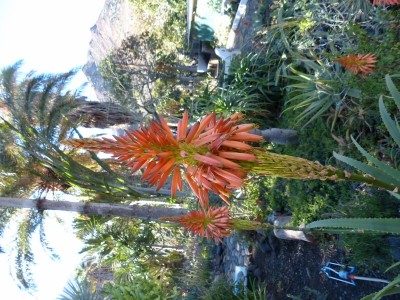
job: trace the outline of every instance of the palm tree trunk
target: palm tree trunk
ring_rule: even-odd
[[[130,111],[115,103],[111,102],[87,101],[83,96],[82,98],[77,99],[78,107],[67,113],[67,117],[74,123],[81,123],[78,125],[89,128],[107,128],[111,126],[125,124],[138,124],[143,123],[144,118],[141,112],[137,111]]]
[[[187,209],[179,208],[175,208],[163,206],[137,205],[139,204],[127,205],[104,203],[76,202],[66,201],[58,201],[42,199],[32,199],[16,198],[0,197],[0,207],[21,208],[36,209],[40,211],[51,210],[68,211],[88,215],[92,215],[123,216],[146,220],[161,222],[157,218],[169,216],[179,216],[188,213]]]

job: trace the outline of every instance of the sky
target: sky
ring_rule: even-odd
[[[0,0],[0,68],[11,65],[22,58],[25,62],[21,70],[25,73],[34,69],[37,73],[61,73],[84,65],[87,59],[87,53],[91,36],[90,29],[95,23],[104,4],[104,0]],[[19,291],[16,283],[10,276],[13,262],[7,254],[0,254],[0,290],[7,291],[7,299],[31,300],[35,299],[44,300],[54,300],[61,292],[66,282],[81,259],[78,255],[81,245],[74,236],[70,225],[71,213],[50,213],[46,232],[48,236],[50,244],[60,256],[60,260],[55,262],[51,260],[38,243],[39,237],[35,236],[33,245],[37,261],[33,269],[34,275],[39,291],[33,295]],[[13,247],[13,236],[16,232],[11,228],[5,234],[4,238],[0,240],[0,245],[5,248]],[[80,71],[71,85],[71,89],[77,88],[87,80]],[[89,86],[84,94],[94,99],[94,95]],[[57,215],[64,220],[66,224],[59,224],[56,220]]]
[[[66,72],[75,67],[83,66],[87,59],[87,53],[91,36],[90,29],[95,23],[104,4],[104,0],[0,0],[0,68],[13,64],[20,59],[24,60],[23,72],[34,70],[40,73],[55,73]],[[87,80],[81,71],[74,82],[73,87],[77,87]]]

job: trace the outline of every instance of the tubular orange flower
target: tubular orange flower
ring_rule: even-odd
[[[208,240],[213,239],[217,242],[221,242],[222,238],[230,236],[230,232],[232,227],[232,222],[230,218],[230,214],[227,206],[222,207],[209,207],[205,210],[193,211],[185,215],[177,217],[168,217],[160,218],[161,220],[175,222],[197,234],[207,238]]]
[[[356,55],[353,54],[346,56],[335,59],[348,70],[353,73],[356,74],[361,73],[364,77],[367,73],[371,73],[374,71],[376,60],[377,62],[376,57],[372,54],[365,54],[367,55],[358,54]]]
[[[400,0],[373,0],[373,5],[398,5],[400,4]]]
[[[253,124],[240,124],[244,118],[243,114],[237,113],[228,118],[217,118],[215,113],[208,114],[201,121],[194,124],[188,132],[188,124],[189,116],[186,111],[178,124],[176,138],[172,133],[165,120],[161,118],[160,122],[155,121],[151,122],[148,127],[143,127],[139,130],[126,131],[126,136],[116,136],[112,139],[105,138],[99,139],[85,139],[64,141],[63,143],[70,146],[89,150],[100,151],[112,154],[119,161],[125,164],[135,172],[144,168],[142,178],[159,189],[164,185],[172,172],[171,194],[175,195],[177,191],[182,189],[181,166],[185,169],[185,178],[193,191],[198,198],[203,208],[208,208],[208,191],[218,194],[225,202],[229,203],[229,197],[231,190],[242,186],[242,180],[247,176],[247,171],[242,170],[240,163],[246,161],[254,161],[256,156],[246,153],[254,148],[246,143],[263,140],[261,136],[247,132],[257,127]]]

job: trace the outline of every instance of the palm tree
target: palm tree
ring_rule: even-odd
[[[71,121],[81,121],[88,125],[109,125],[133,120],[134,113],[129,119],[129,114],[117,105],[87,101],[81,97],[79,90],[74,92],[66,91],[67,84],[75,74],[75,70],[62,74],[53,75],[29,73],[23,79],[19,81],[19,72],[22,62],[18,62],[12,66],[3,69],[0,75],[0,99],[1,107],[9,117],[0,124],[0,149],[3,150],[0,155],[0,174],[9,184],[0,187],[1,195],[10,196],[29,197],[37,187],[44,191],[59,190],[63,191],[71,186],[77,186],[87,190],[109,193],[123,191],[136,197],[140,195],[130,188],[123,188],[127,181],[118,176],[103,162],[98,159],[95,155],[91,153],[92,168],[86,167],[75,159],[82,157],[75,152],[67,153],[60,149],[58,142],[72,135],[75,124]]]
[[[159,221],[158,218],[162,217],[179,216],[188,212],[187,210],[179,207],[170,207],[163,205],[151,205],[131,204],[125,205],[121,204],[105,203],[82,202],[62,201],[55,201],[43,199],[30,199],[20,198],[0,197],[0,207],[14,208],[12,209],[21,208],[34,209],[40,212],[49,210],[68,211],[86,215],[118,216],[128,217],[150,221]]]
[[[25,77],[21,77],[19,72],[22,62],[17,63],[2,70],[0,74],[0,104],[2,122],[0,124],[0,195],[5,196],[30,197],[34,191],[40,190],[39,194],[57,190],[65,191],[73,186],[87,192],[108,195],[114,195],[114,199],[122,200],[131,197],[137,198],[141,195],[129,187],[129,183],[123,178],[114,173],[105,163],[91,153],[91,160],[94,168],[87,167],[75,159],[78,155],[72,157],[75,153],[65,153],[59,146],[59,141],[70,136],[75,125],[68,117],[75,118],[80,121],[89,119],[83,115],[88,112],[95,115],[95,109],[87,110],[78,109],[86,103],[80,96],[80,91],[71,92],[66,90],[67,85],[74,75],[76,70],[57,75],[28,73]],[[35,230],[40,229],[42,245],[47,245],[42,222],[44,215],[38,210],[25,214],[18,226],[16,265],[17,265],[17,277],[23,287],[28,288],[33,285],[29,270],[29,265],[33,260],[33,254],[30,248],[30,238]],[[96,115],[97,119],[106,117],[104,109]],[[114,116],[118,116],[118,107],[113,105]],[[109,117],[106,124],[112,124],[112,117]],[[16,210],[6,210],[12,215]],[[94,123],[99,124],[100,120]]]
[[[103,299],[103,298],[96,294],[91,283],[88,281],[89,280],[76,278],[74,281],[68,281],[67,285],[64,289],[62,295],[57,299],[60,300],[98,300]]]

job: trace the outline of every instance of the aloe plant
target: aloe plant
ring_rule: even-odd
[[[360,152],[370,163],[370,165],[363,163],[352,158],[341,155],[335,152],[333,154],[335,158],[369,175],[375,179],[398,187],[400,183],[400,171],[390,166],[374,157],[358,144],[352,136],[352,141]],[[383,96],[381,96],[379,100],[379,109],[381,117],[388,131],[396,144],[400,147],[400,127],[397,120],[392,119],[384,103]],[[386,75],[385,78],[386,84],[391,95],[400,112],[400,93],[392,81],[391,77],[400,77],[400,73],[399,75]],[[391,195],[399,199],[400,199],[397,187],[393,191],[389,191]]]
[[[297,118],[297,123],[306,121],[303,127],[305,127],[317,118],[328,111],[329,108],[333,106],[338,110],[346,98],[360,98],[360,91],[354,88],[351,88],[345,85],[341,78],[343,74],[337,71],[339,68],[336,62],[331,64],[316,58],[316,55],[312,53],[313,58],[317,60],[303,59],[299,60],[306,72],[298,71],[292,64],[289,68],[292,74],[285,77],[291,82],[286,87],[288,94],[288,99],[285,103],[286,107],[285,111],[292,110],[301,110]]]
[[[314,230],[331,232],[340,233],[358,232],[362,233],[366,232],[379,233],[383,233],[400,234],[400,218],[337,218],[333,219],[320,220],[310,223],[306,225],[305,232]]]

